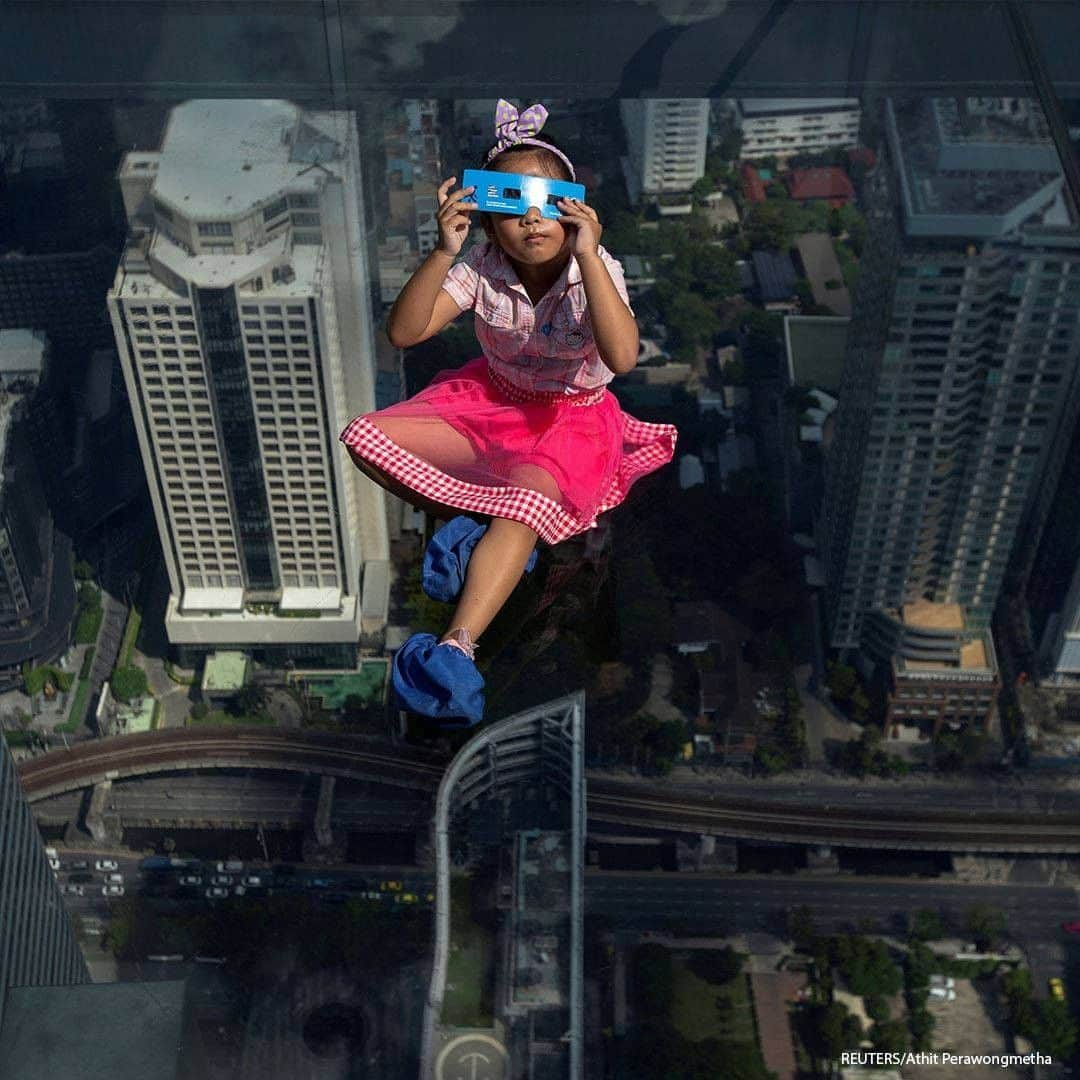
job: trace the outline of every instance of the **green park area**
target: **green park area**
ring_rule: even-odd
[[[754,1022],[746,975],[739,975],[721,985],[714,985],[693,971],[690,959],[675,957],[672,964],[673,988],[671,1015],[673,1026],[686,1039],[697,1042],[708,1038],[734,1042],[751,1042],[755,1040]]]
[[[446,990],[441,1019],[443,1025],[451,1027],[489,1027],[493,1021],[494,941],[492,931],[473,920],[471,896],[471,878],[455,877],[451,882],[450,950],[448,960]]]

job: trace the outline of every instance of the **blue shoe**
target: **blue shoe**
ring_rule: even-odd
[[[455,645],[438,642],[433,634],[421,633],[412,635],[395,654],[392,663],[392,683],[397,699],[403,708],[438,721],[448,727],[469,727],[483,720],[485,682],[467,653]]]
[[[443,602],[451,602],[460,594],[464,581],[468,562],[474,548],[486,531],[487,526],[479,524],[465,516],[458,516],[435,532],[424,554],[421,585],[424,592],[432,599]],[[534,549],[524,569],[527,574],[536,567],[538,554]]]

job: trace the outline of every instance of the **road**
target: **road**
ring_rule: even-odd
[[[1067,957],[1074,964],[1080,957],[1080,939],[1064,935],[1059,924],[1080,916],[1080,904],[1074,889],[1032,885],[970,885],[938,880],[845,877],[823,880],[807,876],[726,874],[706,875],[653,873],[649,874],[586,870],[586,911],[610,917],[620,930],[658,929],[673,919],[703,932],[764,932],[783,937],[788,909],[805,905],[813,910],[815,923],[821,931],[850,931],[870,921],[876,932],[904,936],[906,913],[922,908],[938,910],[955,925],[962,927],[967,909],[976,904],[989,904],[1005,912],[1008,937],[1022,948],[1031,966],[1035,987],[1044,987],[1049,976],[1064,974]]]

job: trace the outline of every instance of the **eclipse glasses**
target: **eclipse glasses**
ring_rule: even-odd
[[[536,206],[544,218],[557,219],[563,215],[556,204],[560,198],[584,200],[585,190],[583,185],[554,178],[465,168],[463,175],[463,186],[476,188],[470,197],[480,211],[517,215],[524,215],[531,206]]]

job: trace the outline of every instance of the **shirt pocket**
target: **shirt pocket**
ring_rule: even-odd
[[[567,358],[578,357],[588,352],[593,346],[591,327],[585,311],[577,314],[569,304],[563,304],[558,307],[544,324],[538,327],[535,337],[539,351],[545,356]]]

